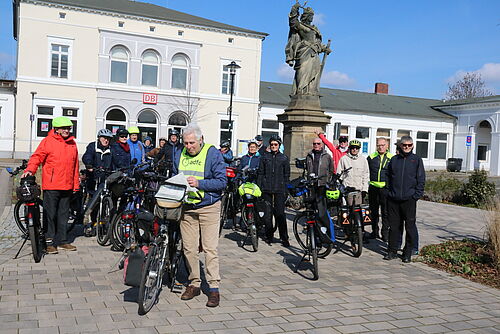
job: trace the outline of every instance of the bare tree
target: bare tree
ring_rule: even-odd
[[[462,78],[458,80],[454,83],[448,85],[448,90],[445,97],[448,100],[454,100],[490,96],[494,94],[486,88],[485,83],[480,74],[475,72],[466,72]]]
[[[0,64],[0,79],[9,80],[14,80],[15,78],[15,68],[14,66],[10,66],[10,68],[4,67],[4,66]]]

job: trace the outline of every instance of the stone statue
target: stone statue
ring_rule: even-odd
[[[287,45],[285,49],[286,59],[286,63],[294,67],[295,73],[292,92],[292,96],[297,95],[319,95],[319,83],[326,56],[331,52],[329,46],[322,44],[322,37],[318,28],[312,24],[314,13],[313,9],[309,7],[306,8],[302,7],[298,1],[292,7],[289,16],[289,24],[290,28]],[[299,8],[303,8],[303,14],[299,17]],[[325,55],[321,63],[320,56],[324,51]]]

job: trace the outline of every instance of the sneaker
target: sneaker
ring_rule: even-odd
[[[58,254],[58,252],[57,247],[53,246],[47,246],[46,251],[47,254]]]
[[[86,226],[84,229],[84,236],[87,237],[92,237],[93,233],[93,230],[91,226]]]
[[[63,244],[59,245],[60,248],[67,251],[76,251],[77,249],[76,247],[70,244]]]
[[[398,257],[397,253],[390,251],[384,256],[385,257],[382,259],[386,260],[390,260],[388,261],[393,260],[398,258]]]
[[[218,291],[211,291],[210,293],[209,291],[208,300],[206,306],[209,307],[215,307],[219,306],[220,299],[220,295]]]
[[[201,294],[201,290],[200,287],[196,287],[192,285],[189,285],[184,292],[181,297],[182,300],[190,300],[197,296]]]

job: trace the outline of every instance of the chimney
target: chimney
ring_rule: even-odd
[[[376,83],[375,86],[375,93],[378,94],[383,94],[387,95],[389,90],[389,85],[386,83]]]

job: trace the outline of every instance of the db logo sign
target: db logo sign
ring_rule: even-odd
[[[157,104],[158,100],[158,98],[157,94],[149,93],[143,93],[143,103],[146,104]]]

